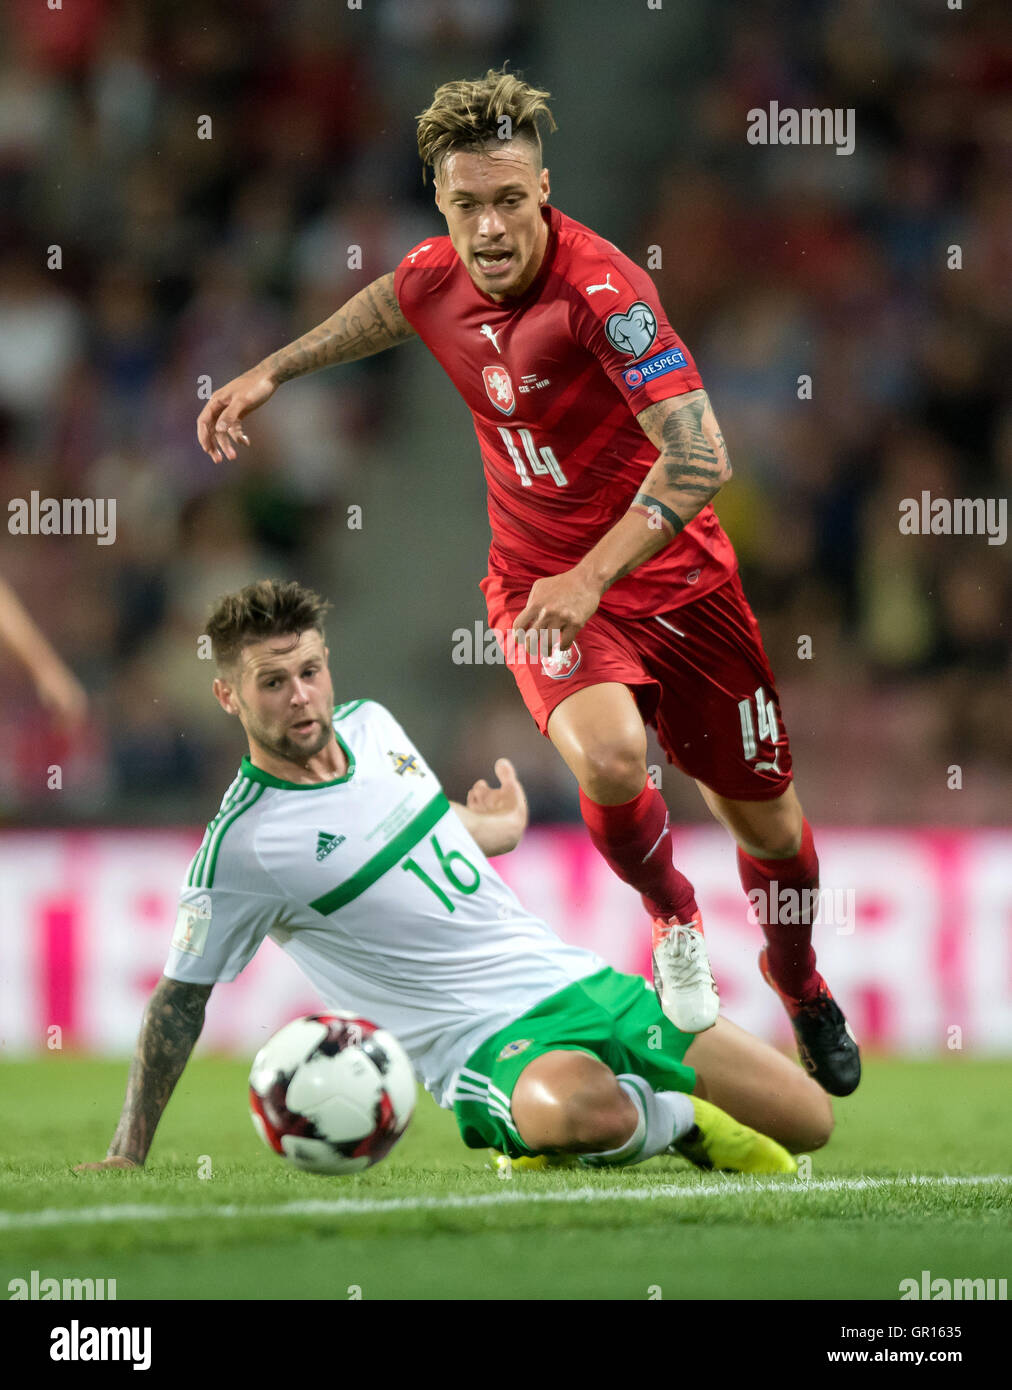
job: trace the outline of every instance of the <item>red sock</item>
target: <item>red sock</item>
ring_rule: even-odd
[[[809,999],[817,993],[819,982],[811,941],[812,923],[818,904],[819,868],[810,824],[804,819],[801,844],[797,855],[789,859],[756,859],[738,848],[737,857],[740,878],[767,940],[767,969],[778,988],[793,999]]]
[[[674,915],[681,922],[690,922],[698,911],[691,882],[673,866],[671,837],[667,809],[661,794],[648,779],[641,793],[630,801],[616,805],[604,805],[594,802],[580,789],[581,812],[593,843],[617,875],[643,895],[646,908],[654,916],[666,920]]]

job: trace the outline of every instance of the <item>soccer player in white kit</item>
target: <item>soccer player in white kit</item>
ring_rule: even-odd
[[[703,1035],[680,1033],[664,1015],[648,981],[612,970],[598,955],[564,941],[525,908],[486,857],[513,849],[526,827],[526,803],[511,764],[498,761],[499,789],[478,781],[463,806],[450,801],[418,748],[389,711],[369,698],[335,704],[322,619],[328,604],[299,584],[263,581],[220,599],[207,625],[218,672],[212,689],[223,709],[240,720],[250,748],[188,870],[165,971],[145,1013],[119,1126],[99,1168],[143,1165],[163,1110],[198,1038],[212,986],[236,978],[268,935],[293,957],[329,1007],[348,1009],[392,1031],[405,1047],[422,1082],[440,1105],[453,1110],[466,1145],[493,1148],[522,1166],[545,1166],[557,1155],[592,1166],[626,1166],[662,1153],[678,1153],[702,1167],[751,1172],[795,1171],[790,1154],[825,1144],[833,1125],[826,1093],[795,1064],[724,1019]]]

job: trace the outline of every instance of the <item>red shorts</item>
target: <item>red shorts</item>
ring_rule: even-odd
[[[737,572],[719,588],[668,613],[645,617],[619,617],[598,610],[581,630],[566,659],[542,662],[539,654],[526,659],[523,647],[506,645],[506,659],[529,711],[544,735],[553,709],[575,691],[600,683],[617,681],[631,688],[645,722],[654,726],[668,761],[721,796],[737,800],[770,800],[782,794],[791,782],[791,756],[774,679],[761,640],[757,621],[747,602]],[[529,590],[508,592],[494,578],[484,582],[490,624],[502,639],[526,604]]]

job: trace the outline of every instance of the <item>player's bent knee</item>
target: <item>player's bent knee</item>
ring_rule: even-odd
[[[711,808],[730,830],[740,847],[747,853],[759,858],[788,859],[798,855],[803,837],[804,817],[802,808],[792,787],[772,801],[744,803],[724,800],[711,794],[708,799]]]
[[[787,827],[782,833],[770,833],[757,837],[758,841],[753,847],[759,852],[754,857],[765,859],[793,859],[800,850],[802,835],[800,831],[795,833]]]
[[[584,1054],[571,1052],[545,1053],[524,1070],[515,1087],[511,1103],[513,1118],[523,1142],[536,1151],[598,1152],[621,1146],[631,1135],[637,1120],[635,1108],[610,1070],[602,1063]]]
[[[601,1152],[620,1147],[630,1138],[637,1121],[635,1107],[619,1087],[616,1095],[607,1097],[579,1095],[572,1097],[566,1113],[567,1137],[561,1147],[574,1152]]]
[[[739,828],[735,836],[746,851],[760,858],[779,859],[793,858],[799,852],[803,834],[803,823],[800,815],[796,818],[790,814],[782,813]]]
[[[633,746],[620,743],[616,744],[596,744],[583,749],[580,784],[587,796],[596,801],[617,804],[624,800],[631,800],[641,792],[646,781],[645,751]]]

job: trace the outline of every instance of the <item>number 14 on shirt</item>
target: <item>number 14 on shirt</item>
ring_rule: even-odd
[[[535,475],[551,475],[559,488],[566,486],[568,481],[550,446],[537,447],[534,442],[531,430],[527,428],[519,428],[517,432],[523,445],[526,461],[513,439],[513,432],[509,427],[498,426],[499,432],[524,487],[533,486],[528,469]]]

